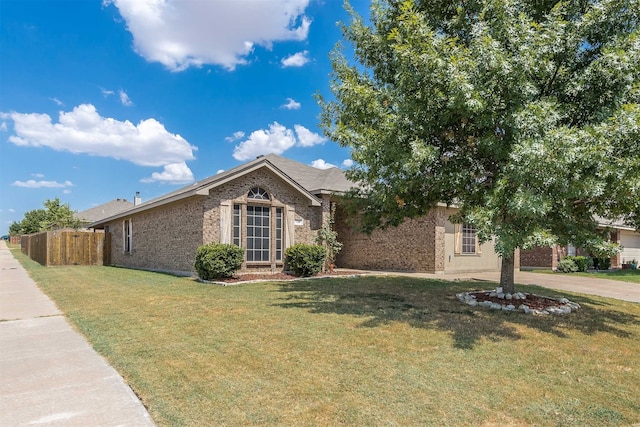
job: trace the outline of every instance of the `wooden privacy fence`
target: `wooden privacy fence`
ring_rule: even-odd
[[[22,236],[21,245],[21,250],[33,260],[45,266],[74,265],[110,265],[110,237],[109,233],[68,230],[58,230]]]

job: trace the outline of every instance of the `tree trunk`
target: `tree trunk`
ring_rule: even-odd
[[[515,271],[515,261],[514,257],[515,255],[515,250],[510,253],[502,257],[501,273],[500,278],[500,285],[503,289],[503,293],[514,293],[515,291],[514,281]]]

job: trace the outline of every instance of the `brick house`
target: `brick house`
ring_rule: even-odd
[[[620,221],[612,221],[601,218],[596,218],[599,228],[609,231],[609,239],[622,247],[622,250],[616,256],[611,258],[611,268],[616,269],[622,268],[623,264],[630,264],[632,260],[640,261],[640,233],[636,232],[633,227],[630,227]],[[579,255],[590,256],[589,253],[572,245],[567,246],[537,247],[527,250],[520,250],[520,263],[523,268],[535,269],[538,268],[555,270],[559,261],[566,256],[572,256]]]
[[[500,269],[500,259],[495,253],[492,241],[479,245],[473,228],[467,225],[453,225],[448,219],[455,209],[441,206],[421,218],[409,220],[397,227],[375,232],[369,236],[354,231],[347,224],[336,195],[346,191],[353,186],[338,167],[322,170],[273,154],[269,154],[129,209],[91,224],[94,229],[103,229],[111,235],[111,265],[192,275],[196,248],[203,244],[214,242],[237,244],[245,249],[244,272],[279,271],[284,268],[284,249],[296,243],[314,243],[318,231],[328,220],[333,204],[337,203],[335,228],[344,246],[336,262],[339,268],[396,270],[437,273],[453,272],[494,271]]]

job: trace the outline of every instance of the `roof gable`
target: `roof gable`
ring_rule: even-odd
[[[300,179],[305,185],[313,185],[313,183],[324,183],[327,179],[322,175],[334,176],[335,172],[325,173],[321,170],[275,155],[268,155],[259,157],[251,161],[192,184],[146,202],[127,210],[95,222],[90,226],[98,227],[110,221],[190,197],[203,196],[208,196],[210,191],[215,188],[239,178],[247,174],[260,169],[266,168],[289,184],[292,188],[306,198],[311,206],[322,206],[320,201],[307,187],[297,180]],[[308,169],[313,169],[322,173],[317,173]],[[296,180],[292,175],[298,178]]]

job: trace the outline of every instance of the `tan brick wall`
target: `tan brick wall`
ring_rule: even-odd
[[[499,271],[501,265],[500,258],[495,252],[493,242],[483,243],[481,254],[471,255],[455,255],[454,250],[454,225],[447,219],[454,213],[454,209],[437,208],[421,218],[407,220],[397,227],[374,231],[370,236],[354,231],[346,222],[345,213],[338,208],[337,215],[336,228],[338,240],[345,245],[337,260],[337,267],[365,269],[412,271],[434,273],[445,273],[483,271]]]
[[[261,187],[270,194],[271,200],[266,205],[283,208],[285,217],[289,206],[294,208],[296,217],[303,221],[301,226],[295,226],[294,243],[314,243],[317,232],[321,226],[323,214],[321,207],[309,206],[310,202],[288,183],[266,170],[258,170],[214,189],[210,193],[208,197],[196,196],[131,216],[133,236],[132,241],[133,254],[124,254],[123,219],[109,224],[109,230],[112,234],[112,265],[187,274],[195,274],[194,265],[196,248],[204,243],[220,242],[220,205],[222,201],[246,205],[248,191],[254,187]],[[245,263],[242,271],[271,271],[275,269],[282,269],[282,263],[257,264],[249,265]]]
[[[127,218],[132,221],[132,254],[124,254],[124,219],[109,224],[109,230],[112,235],[111,247],[112,265],[153,270],[187,273],[193,272],[194,255],[198,246],[202,244],[202,223],[203,199],[194,197],[186,200],[163,206],[140,213]]]
[[[347,224],[345,212],[338,207],[336,214],[336,230],[338,234],[338,240],[344,244],[343,248],[336,260],[336,266],[340,268],[346,268],[435,272],[436,267],[435,240],[435,226],[437,222],[437,213],[432,213],[422,218],[407,220],[397,227],[390,227],[384,230],[376,230],[370,236],[356,231]]]
[[[322,207],[313,207],[308,200],[289,184],[268,170],[258,170],[214,189],[206,200],[204,216],[204,243],[220,242],[220,203],[228,201],[232,204],[248,205],[247,203],[267,206],[280,207],[284,209],[284,223],[286,224],[288,214],[293,212],[286,208],[293,208],[297,219],[302,220],[302,225],[295,226],[294,243],[306,243],[313,244],[322,220]],[[242,271],[253,272],[282,270],[283,262],[244,264]],[[249,191],[255,187],[260,187],[269,193],[271,200],[267,202],[248,201],[247,196]],[[246,217],[242,217],[242,223],[246,225]],[[246,237],[243,228],[243,239]],[[287,232],[285,225],[283,233]],[[272,241],[276,237],[272,234]]]

